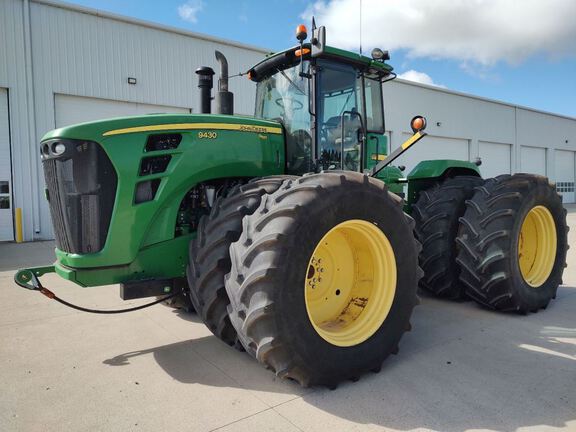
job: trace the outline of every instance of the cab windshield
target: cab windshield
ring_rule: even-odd
[[[286,152],[287,172],[292,173],[299,173],[312,171],[312,138],[310,134],[312,127],[311,116],[309,112],[309,80],[299,76],[300,63],[287,69],[278,69],[276,73],[257,83],[255,117],[279,121],[285,126],[287,143]],[[309,61],[304,61],[304,70],[308,71]]]

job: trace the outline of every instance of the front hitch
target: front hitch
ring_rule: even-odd
[[[177,291],[146,304],[125,309],[113,310],[97,310],[76,305],[68,302],[60,298],[51,291],[43,286],[39,279],[44,274],[56,272],[54,266],[42,267],[18,270],[14,276],[14,280],[17,285],[32,291],[38,291],[47,297],[69,307],[80,311],[99,314],[116,314],[134,311],[149,307],[167,300],[177,295],[181,294],[181,291]]]
[[[21,287],[31,290],[41,290],[41,285],[38,278],[46,274],[51,273],[55,273],[55,266],[47,266],[45,267],[39,267],[26,269],[22,269],[17,271],[14,277],[14,282]]]

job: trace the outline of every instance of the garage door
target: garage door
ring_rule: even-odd
[[[9,124],[8,105],[8,93],[6,89],[0,88],[0,241],[10,241],[14,239],[13,226],[13,212],[11,174],[11,165]]]
[[[460,139],[428,136],[428,135],[408,150],[399,158],[394,161],[393,165],[406,165],[405,175],[407,175],[421,160],[451,159],[464,160],[469,161],[469,141]],[[395,148],[399,146],[404,140],[408,139],[411,135],[404,132],[400,138],[402,142],[394,142]]]
[[[564,203],[572,203],[576,202],[575,191],[575,167],[576,153],[572,151],[555,150],[555,171],[556,185],[558,193],[562,195]]]
[[[190,109],[165,106],[126,102],[103,99],[56,94],[55,97],[55,113],[56,127],[61,127],[73,124],[102,119],[126,116],[139,115],[155,113],[189,113]]]
[[[542,148],[530,147],[521,146],[521,154],[520,169],[517,171],[521,172],[537,174],[546,176],[546,149]]]
[[[484,178],[490,178],[502,174],[511,174],[511,145],[498,143],[479,141],[479,155],[482,161],[482,165],[480,167],[481,173]]]

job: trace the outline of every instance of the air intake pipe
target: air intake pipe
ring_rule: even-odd
[[[200,91],[200,113],[207,114],[211,114],[211,100],[212,98],[211,93],[213,86],[213,76],[215,73],[213,69],[207,66],[203,66],[198,68],[195,72],[198,76],[198,87]]]
[[[216,50],[215,55],[217,60],[220,64],[220,75],[218,83],[218,91],[216,97],[216,113],[232,115],[234,114],[233,92],[228,91],[228,63],[226,57],[221,52]]]

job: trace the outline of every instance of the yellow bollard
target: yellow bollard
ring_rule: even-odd
[[[15,211],[15,221],[16,241],[17,243],[21,243],[23,242],[22,221],[22,209],[20,208],[16,208]]]

